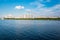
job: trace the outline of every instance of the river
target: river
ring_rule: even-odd
[[[60,21],[54,20],[0,20],[0,40],[60,40]]]

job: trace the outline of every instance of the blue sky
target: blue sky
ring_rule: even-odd
[[[17,16],[24,14],[31,14],[35,16],[60,16],[60,0],[0,0],[0,16],[4,16],[10,14]]]

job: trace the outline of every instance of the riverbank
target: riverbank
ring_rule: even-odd
[[[60,18],[4,18],[4,20],[60,20]]]

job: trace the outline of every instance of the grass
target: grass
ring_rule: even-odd
[[[60,20],[60,18],[4,18],[4,20]]]

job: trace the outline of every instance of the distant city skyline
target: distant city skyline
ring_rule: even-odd
[[[17,16],[10,14],[4,16],[0,16],[0,18],[60,18],[60,16],[37,16],[30,14],[23,14],[18,16],[16,15]]]
[[[36,16],[55,16],[60,17],[60,0],[0,0],[0,17],[2,17],[10,14],[14,16],[27,15],[25,14]]]

